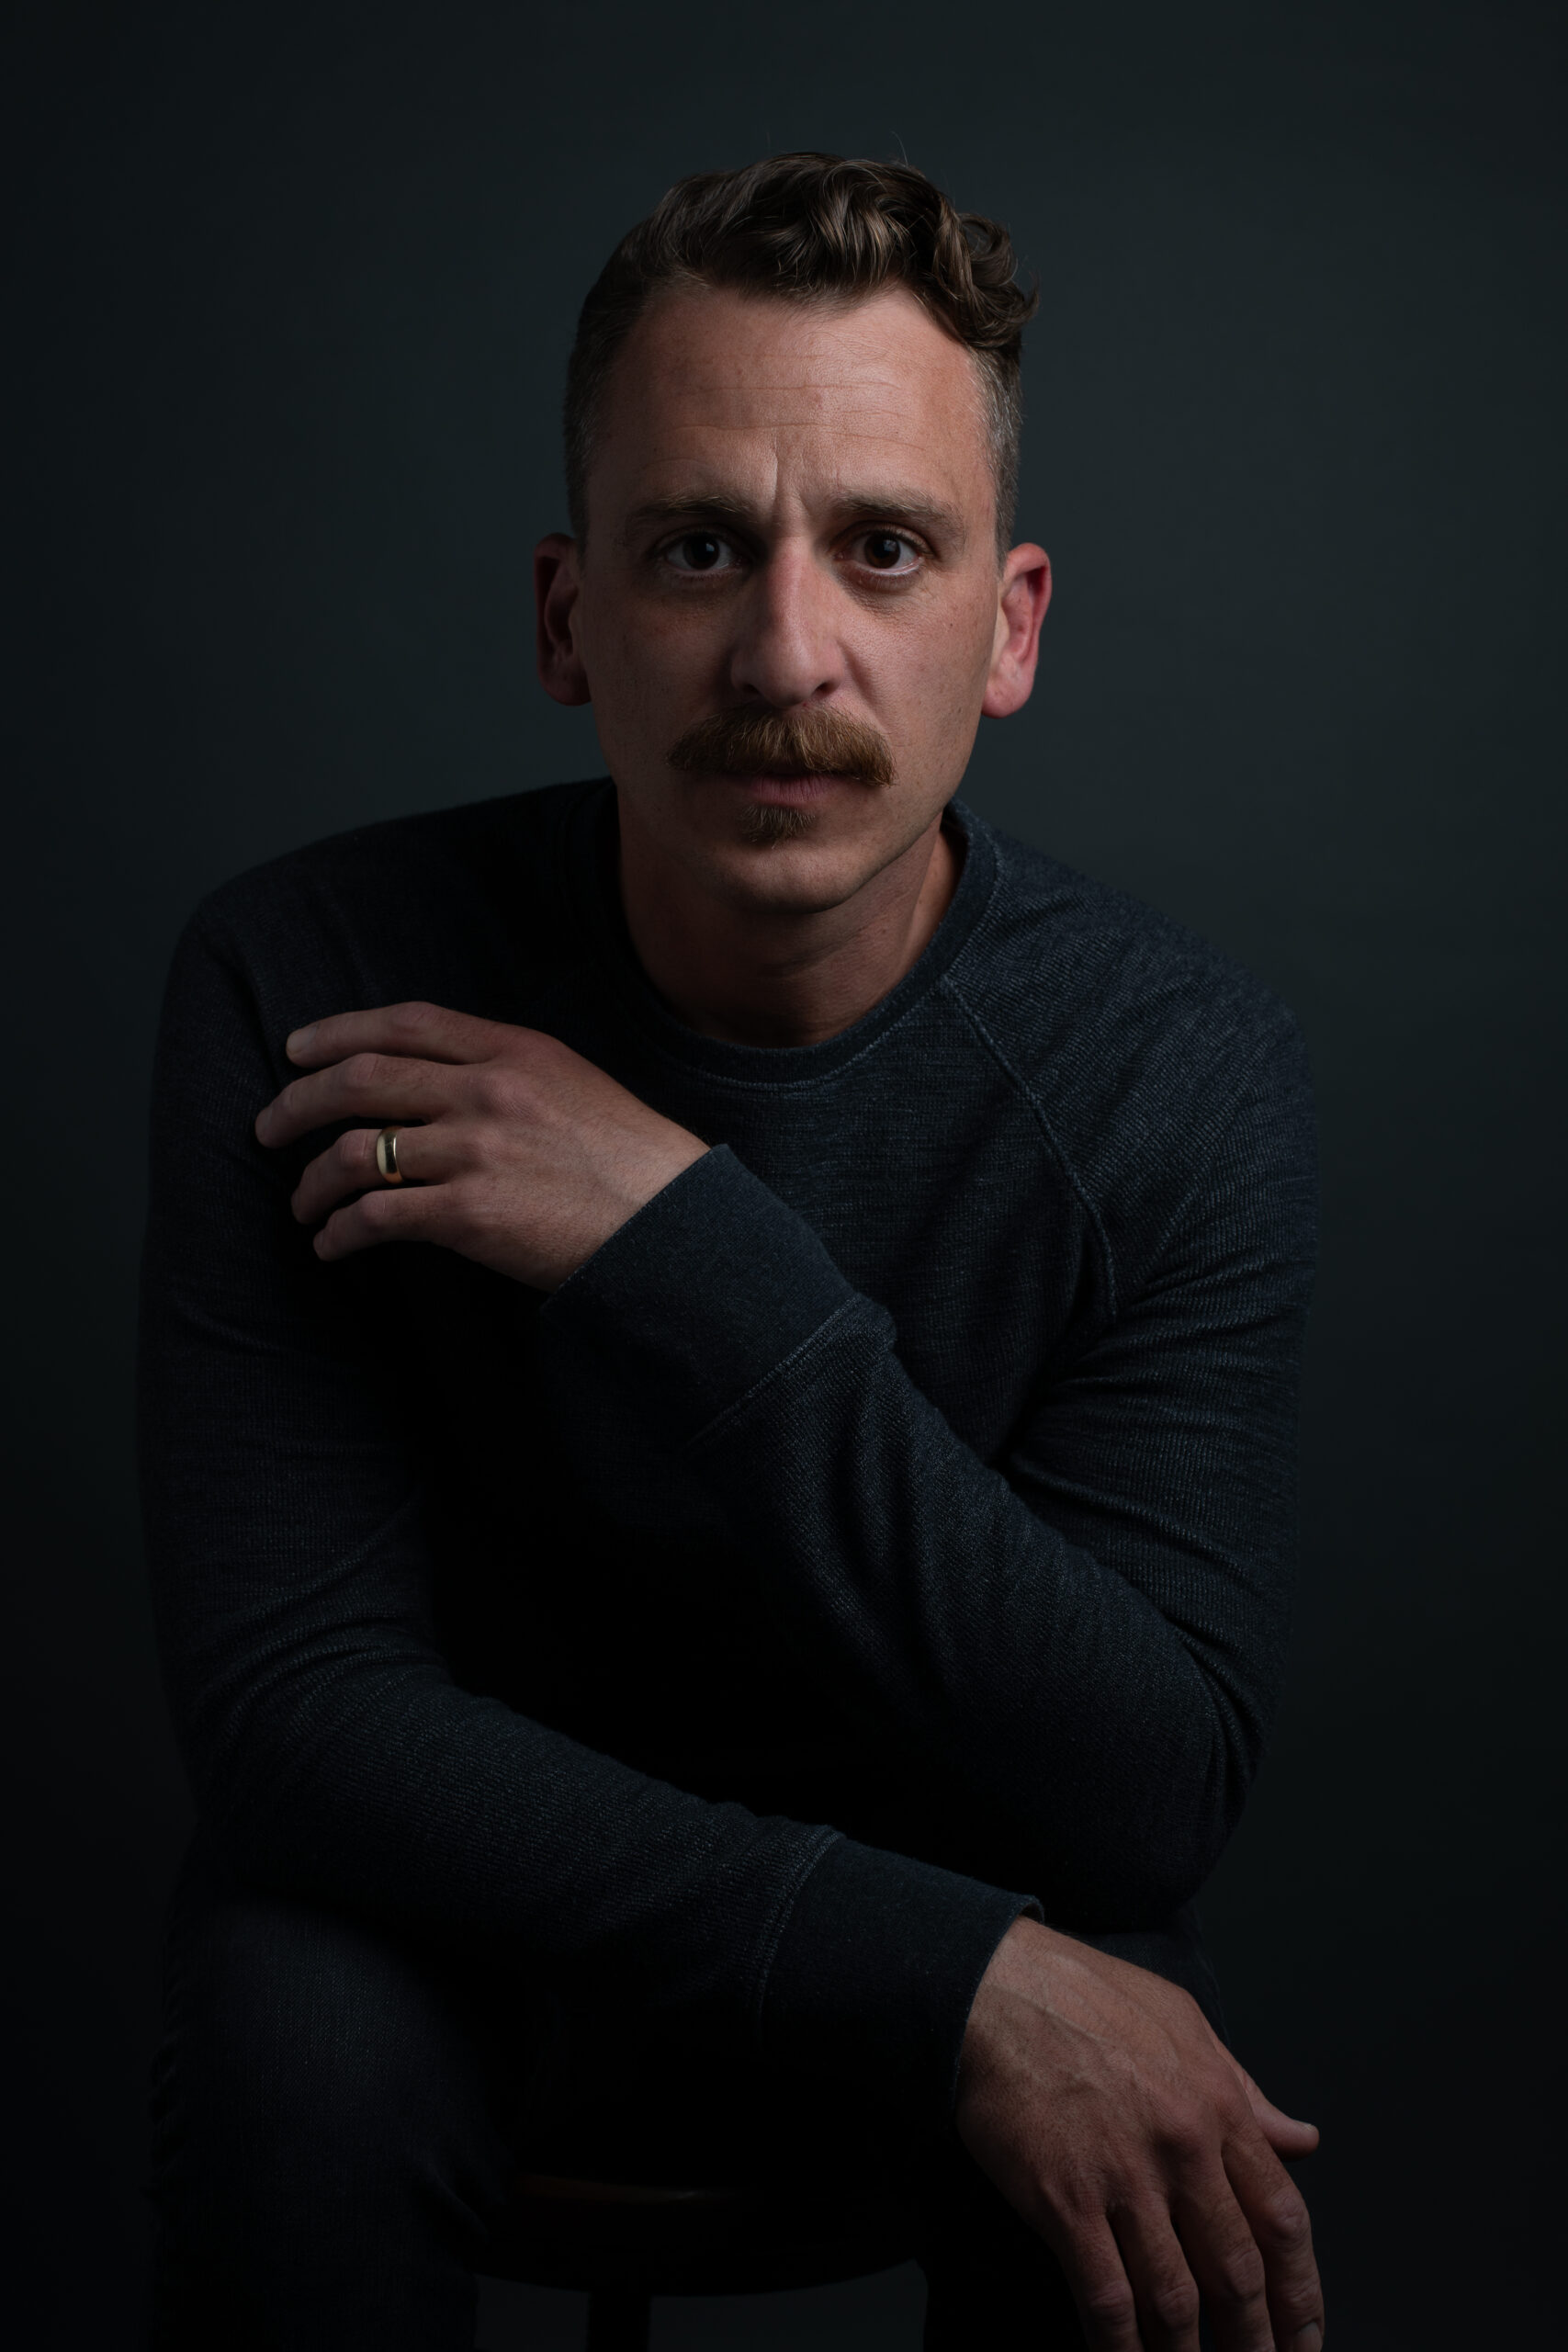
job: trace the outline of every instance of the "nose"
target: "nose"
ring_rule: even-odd
[[[777,546],[756,570],[737,609],[738,631],[731,655],[731,684],[739,695],[784,710],[824,699],[845,680],[846,669],[838,630],[836,586],[807,546]]]

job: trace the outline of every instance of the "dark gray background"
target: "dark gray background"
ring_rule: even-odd
[[[8,1429],[17,1440],[8,1821],[15,2254],[5,2294],[35,2296],[52,2352],[129,2344],[146,2257],[139,2182],[157,1915],[186,1815],[148,1640],[130,1466],[130,1348],[144,1091],[161,975],[178,922],[200,891],[252,861],[351,822],[594,770],[590,719],[549,706],[530,670],[528,548],[562,516],[554,417],[576,303],[610,243],[680,173],[795,145],[909,154],[963,202],[1003,217],[1040,280],[1021,527],[1052,548],[1059,582],[1033,705],[982,734],[969,793],[990,818],[1177,912],[1255,966],[1300,1012],[1316,1060],[1325,1135],[1325,1247],[1305,1418],[1306,1553],[1293,1674],[1271,1761],[1206,1905],[1241,2053],[1278,2098],[1322,2122],[1325,2151],[1306,2168],[1340,2348],[1545,2344],[1560,2324],[1560,1500],[1548,1453],[1560,1396],[1561,966],[1556,952],[1564,584],[1562,14],[1524,6],[948,8],[352,6],[24,10],[13,84],[19,289],[10,305],[25,560],[14,621],[8,1102]],[[777,2324],[766,2341],[912,2345],[919,2298],[897,2278]],[[666,2318],[664,2346],[764,2341],[732,2312]]]

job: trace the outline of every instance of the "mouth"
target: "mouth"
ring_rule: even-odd
[[[742,792],[755,804],[782,807],[807,807],[822,800],[835,788],[853,783],[857,780],[830,771],[807,774],[764,774],[721,772],[713,779]]]

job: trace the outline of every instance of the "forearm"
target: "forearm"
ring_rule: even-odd
[[[403,1510],[347,1552],[323,1553],[319,1573],[253,1599],[209,1556],[199,1580],[172,1576],[171,1532],[155,1502],[151,1515],[166,1678],[200,1813],[234,1866],[255,1883],[372,1916],[397,1929],[604,1997],[724,2064],[756,2055],[862,2087],[929,2126],[947,2113],[969,1997],[1021,1897],[841,1838],[829,1829],[704,1801],[456,1684],[417,1625],[422,1566],[416,1514]]]
[[[843,1706],[886,1743],[951,1822],[967,1821],[974,1850],[1014,1857],[1013,1870],[1066,1917],[1123,1928],[1161,1919],[1189,1898],[1210,1872],[1238,1813],[1251,1769],[1245,1730],[1172,1622],[1115,1570],[1043,1521],[958,1438],[899,1366],[886,1334],[867,1318],[832,1334],[780,1393],[758,1397],[697,1452],[705,1475],[746,1523],[746,1548],[798,1628],[799,1648],[820,1660]],[[811,1474],[805,1476],[778,1433],[793,1424],[814,1431]]]
[[[713,1153],[646,1210],[558,1293],[545,1317],[592,1349],[722,1502],[731,1532],[813,1669],[906,1776],[945,1792],[984,1849],[1017,1857],[1019,1872],[1078,1919],[1126,1925],[1163,1916],[1194,1891],[1215,1860],[1245,1793],[1282,1645],[1289,1560],[1283,1532],[1266,1559],[1256,1525],[1250,1559],[1235,1555],[1235,1513],[1200,1491],[1186,1558],[1179,1530],[1152,1545],[1074,1506],[1069,1476],[1048,1517],[966,1445],[901,1367],[887,1315],[852,1290],[807,1228],[727,1154]],[[1195,1443],[1140,1471],[1157,1494],[1214,1485],[1213,1458]],[[1142,1410],[1134,1395],[1111,1416],[1121,1437],[1079,1439],[1077,1460],[1100,1466]],[[1288,1449],[1288,1401],[1261,1379],[1255,1419]]]

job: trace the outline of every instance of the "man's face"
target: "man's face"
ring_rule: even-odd
[[[707,288],[660,297],[626,340],[606,388],[589,480],[586,548],[547,541],[540,556],[558,621],[552,692],[592,701],[601,744],[618,791],[623,831],[729,902],[803,911],[840,905],[920,839],[962,780],[982,711],[1014,709],[1028,695],[1046,571],[1040,549],[1019,549],[998,570],[994,487],[982,385],[972,357],[902,288],[854,304],[800,304]]]

